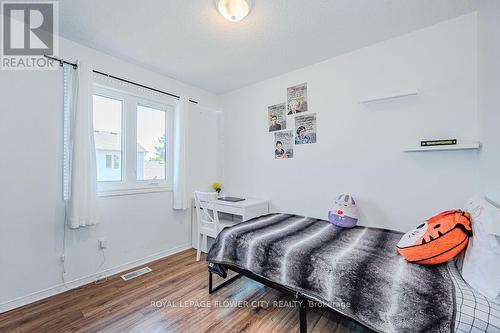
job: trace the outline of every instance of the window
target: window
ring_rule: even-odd
[[[107,154],[106,157],[106,169],[111,169],[111,168],[115,169],[119,169],[120,161],[120,157],[117,155],[111,155]]]
[[[172,132],[173,106],[176,101],[169,99],[161,100],[156,98],[137,96],[138,95],[96,85],[94,89],[93,102],[94,133],[99,191],[103,194],[121,194],[155,190],[167,190],[171,188],[172,172]]]
[[[120,157],[117,155],[113,155],[113,168],[115,169],[119,169],[120,167]]]
[[[138,105],[137,110],[137,180],[164,180],[166,177],[166,156],[167,152],[166,127],[166,112],[162,110],[140,105]]]
[[[99,95],[93,95],[93,114],[94,136],[96,154],[97,172],[97,177],[98,181],[122,181],[122,171],[120,167],[120,161],[122,150],[122,125],[123,101]]]

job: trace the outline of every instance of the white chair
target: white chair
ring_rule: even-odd
[[[202,244],[206,247],[207,241],[207,236],[215,238],[224,227],[233,225],[232,221],[219,220],[219,217],[217,209],[217,193],[213,192],[205,192],[195,191],[194,195],[197,217],[197,225],[198,229],[197,233],[197,252],[196,261],[200,260]]]

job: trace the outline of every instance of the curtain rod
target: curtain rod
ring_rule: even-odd
[[[109,74],[100,71],[94,70],[92,71],[95,73],[101,75],[137,86],[160,93],[179,99],[180,99],[180,96],[154,88],[138,83],[125,79]],[[52,60],[60,62],[60,66],[63,66],[63,64],[71,65],[72,67],[76,69],[78,65],[76,63],[72,63],[52,56],[44,55],[44,57],[45,57]],[[198,104],[198,102],[190,99],[189,102],[196,104]]]

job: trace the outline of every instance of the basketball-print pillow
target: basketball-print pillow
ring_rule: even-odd
[[[405,234],[397,245],[398,252],[409,262],[427,265],[431,265],[443,263],[453,258],[461,252],[467,246],[469,237],[473,236],[469,212],[458,210],[449,210],[441,213],[429,219],[414,229]]]

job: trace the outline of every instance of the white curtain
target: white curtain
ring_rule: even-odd
[[[175,125],[174,130],[174,176],[173,183],[174,187],[173,200],[173,208],[175,209],[184,210],[188,208],[189,204],[187,189],[187,183],[186,170],[188,166],[187,159],[188,130],[189,116],[189,110],[190,106],[189,102],[189,98],[185,96],[181,96],[176,106],[174,116],[174,121]]]
[[[64,71],[64,113],[65,117],[64,130],[64,159],[64,192],[66,203],[66,222],[70,228],[74,229],[98,223],[97,212],[97,180],[96,159],[94,143],[92,108],[92,69],[84,62],[79,61],[77,69],[65,66]]]

